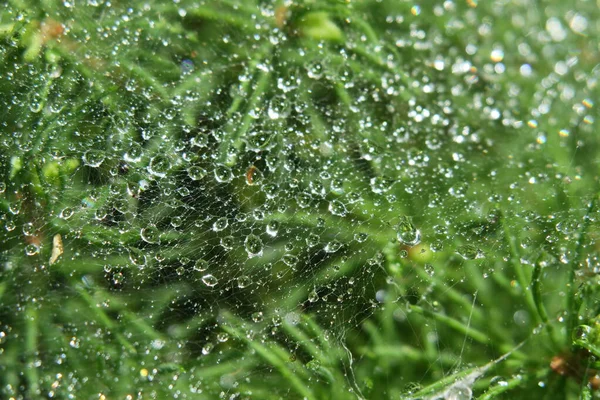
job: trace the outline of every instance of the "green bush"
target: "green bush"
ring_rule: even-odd
[[[598,3],[588,0],[568,2],[521,0],[476,1],[330,0],[323,1],[199,0],[6,0],[0,10],[0,397],[10,399],[64,398],[93,399],[301,399],[598,399],[600,383],[600,212],[597,208],[600,140],[596,128],[600,68]]]

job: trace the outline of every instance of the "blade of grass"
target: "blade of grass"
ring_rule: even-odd
[[[295,372],[290,369],[281,358],[277,356],[273,349],[268,347],[249,338],[240,330],[229,324],[230,325],[222,325],[222,328],[231,335],[246,343],[251,348],[263,359],[270,365],[274,367],[281,375],[285,379],[290,383],[291,387],[295,389],[302,396],[307,399],[317,399],[312,392],[302,381]]]

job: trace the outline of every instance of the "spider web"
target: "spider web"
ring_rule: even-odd
[[[596,271],[593,249],[584,258],[578,245],[588,221],[596,227],[596,215],[590,203],[594,195],[597,141],[593,134],[597,72],[588,68],[594,61],[572,55],[566,47],[592,18],[560,8],[512,17],[509,32],[524,39],[515,42],[492,29],[508,11],[502,1],[488,6],[437,1],[432,9],[406,2],[383,2],[369,10],[331,5],[313,12],[310,4],[218,4],[177,1],[175,5],[139,4],[131,7],[92,0],[69,3],[27,14],[15,1],[1,17],[20,34],[3,39],[2,122],[2,287],[6,292],[0,315],[3,370],[19,365],[2,383],[5,396],[100,397],[241,398],[355,396],[359,398],[471,398],[479,377],[522,349],[549,324],[540,320],[530,285],[535,265],[544,266],[543,299],[555,324],[568,324],[563,302],[569,267],[584,274]],[[22,58],[36,43],[32,36],[42,42],[39,58],[23,63]],[[540,346],[548,358],[556,352],[545,335]],[[585,251],[594,247],[595,231],[589,228]],[[507,366],[498,386],[518,373]],[[327,31],[313,32],[310,20]],[[14,349],[23,349],[20,362]]]

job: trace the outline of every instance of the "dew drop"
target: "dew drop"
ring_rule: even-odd
[[[458,254],[466,260],[471,260],[476,259],[483,258],[483,253],[475,246],[471,244],[468,244],[460,246],[456,249],[457,254]]]
[[[421,239],[421,235],[419,230],[415,228],[411,221],[409,217],[403,216],[397,226],[397,238],[399,241],[401,243],[408,246],[414,246],[418,244]]]
[[[344,217],[347,213],[347,211],[345,205],[340,201],[338,200],[334,200],[329,203],[329,207],[328,208],[331,213],[331,214]]]
[[[136,163],[141,161],[143,153],[143,149],[142,148],[139,144],[136,143],[131,145],[131,146],[123,156],[124,161],[132,163]]]
[[[335,240],[326,244],[324,251],[328,253],[334,253],[338,251],[342,246],[342,243],[336,240]]]
[[[213,231],[218,232],[223,230],[227,228],[228,224],[228,219],[225,217],[221,217],[214,222],[212,227]]]
[[[203,355],[207,355],[210,354],[214,347],[214,344],[210,343],[208,343],[204,345],[201,352],[202,352]]]
[[[67,220],[68,219],[72,217],[74,213],[74,211],[72,208],[68,207],[67,207],[63,209],[60,214],[60,218]]]
[[[147,170],[150,174],[160,178],[164,178],[171,167],[171,163],[165,156],[160,155],[152,158],[147,168]]]
[[[282,257],[282,261],[285,262],[283,263],[290,267],[294,267],[298,262],[298,257],[294,255],[290,254],[287,254]]]
[[[239,288],[243,288],[242,289],[247,287],[252,283],[250,278],[247,276],[241,276],[237,278],[237,283]]]
[[[256,312],[251,315],[253,321],[256,323],[262,322],[264,318],[263,312]]]
[[[259,236],[253,234],[249,234],[244,241],[244,245],[249,257],[261,256],[263,251],[263,243]]]
[[[309,247],[313,247],[317,245],[320,241],[320,237],[316,234],[315,233],[310,233],[306,239],[306,242]]]
[[[208,268],[208,263],[206,260],[202,259],[198,259],[194,264],[193,268],[195,271],[202,272],[207,270]]]
[[[22,228],[22,231],[25,236],[33,236],[35,232],[35,229],[32,223],[30,221],[29,223],[25,223]]]
[[[267,224],[266,229],[267,234],[273,237],[277,236],[279,228],[280,225],[278,221],[272,221]]]
[[[196,166],[192,166],[187,169],[188,175],[191,179],[195,181],[203,179],[207,174],[206,170],[200,167]]]
[[[90,167],[96,168],[100,166],[104,161],[105,159],[105,155],[102,151],[98,150],[89,150],[84,153],[84,154],[82,158],[84,164]]]
[[[208,137],[205,133],[200,133],[194,137],[190,140],[190,144],[193,146],[202,148],[207,146],[208,144]]]
[[[311,195],[308,193],[304,192],[297,195],[296,198],[297,203],[300,208],[306,208],[309,206],[312,199]]]
[[[215,167],[214,173],[216,181],[220,183],[226,183],[230,182],[233,178],[233,174],[230,168],[224,165],[219,165]]]
[[[140,236],[144,242],[152,244],[153,243],[157,243],[159,238],[159,232],[156,226],[152,225],[150,225],[140,230]]]
[[[368,234],[364,233],[360,232],[362,233],[357,233],[354,235],[354,239],[359,243],[362,243],[366,241],[368,237]]]
[[[25,254],[29,256],[33,256],[38,254],[39,252],[39,248],[37,245],[33,244],[30,244],[25,247]]]
[[[227,236],[223,238],[220,241],[221,246],[226,250],[230,250],[233,248],[235,241],[234,237],[232,236]]]
[[[218,281],[216,277],[215,277],[211,274],[207,274],[202,277],[202,281],[205,285],[209,287],[213,287],[217,285],[218,283]]]
[[[221,332],[217,334],[217,340],[222,343],[227,342],[229,339],[229,335],[225,332]]]

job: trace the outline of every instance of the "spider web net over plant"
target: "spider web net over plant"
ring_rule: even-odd
[[[1,54],[1,236],[0,389],[4,397],[151,398],[430,398],[469,399],[474,392],[491,398],[513,389],[526,398],[570,394],[593,387],[595,337],[577,337],[579,350],[567,353],[578,324],[597,330],[598,284],[596,187],[598,141],[594,133],[598,68],[596,9],[591,2],[549,5],[543,2],[312,2],[110,2],[98,0],[38,3],[14,0],[0,14]],[[567,373],[551,369],[549,360],[559,355],[570,364]]]

